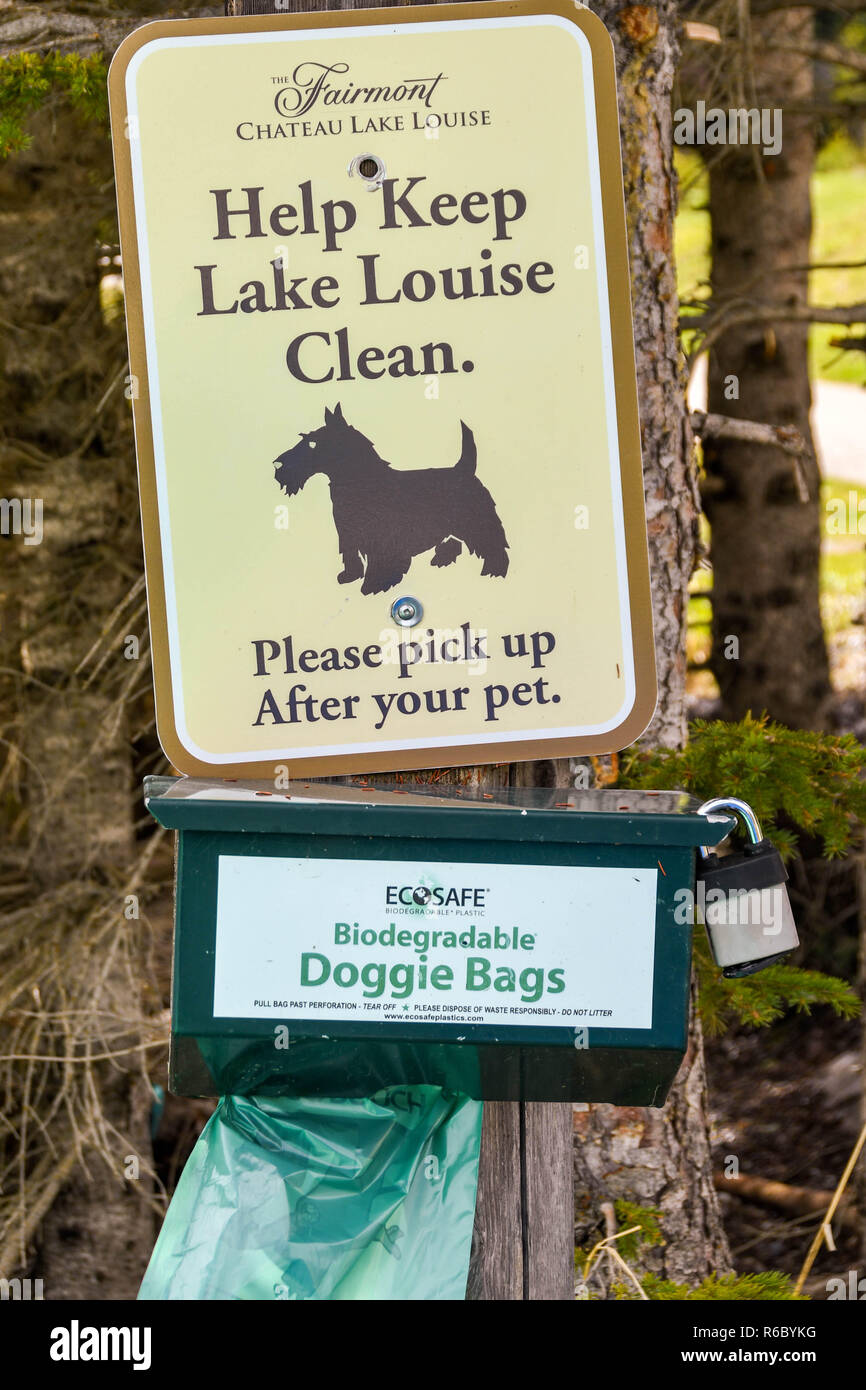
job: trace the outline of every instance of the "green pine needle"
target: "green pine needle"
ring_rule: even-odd
[[[651,1301],[809,1301],[794,1293],[790,1276],[776,1270],[745,1275],[730,1274],[723,1276],[711,1275],[694,1288],[648,1274],[643,1277],[640,1283]],[[636,1290],[623,1286],[623,1297],[637,1299]]]
[[[66,98],[76,113],[86,120],[107,124],[108,113],[106,84],[107,72],[103,59],[98,55],[85,57],[75,53],[59,54],[18,53],[0,59],[0,160],[26,148],[31,141],[26,127],[28,118],[53,96]]]

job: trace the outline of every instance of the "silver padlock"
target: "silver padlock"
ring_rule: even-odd
[[[725,977],[736,978],[752,974],[780,961],[800,944],[786,886],[788,876],[776,847],[764,837],[752,808],[739,798],[713,798],[699,807],[698,814],[708,815],[716,811],[732,811],[744,820],[751,840],[743,849],[722,857],[704,846],[700,848],[697,870],[698,905],[701,909],[713,954]]]

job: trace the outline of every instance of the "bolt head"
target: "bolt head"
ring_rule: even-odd
[[[391,608],[391,616],[401,626],[413,626],[420,622],[423,615],[423,607],[417,599],[409,596],[402,596],[395,601]]]

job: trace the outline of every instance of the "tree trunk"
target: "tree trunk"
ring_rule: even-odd
[[[629,251],[632,301],[659,696],[655,717],[642,742],[661,747],[681,747],[686,737],[685,703],[687,595],[698,546],[699,504],[692,437],[686,408],[683,358],[678,339],[679,306],[673,253],[676,200],[670,95],[679,53],[677,4],[670,0],[654,5],[623,6],[616,0],[600,0],[590,6],[606,24],[615,46]]]
[[[702,497],[710,524],[713,573],[713,671],[720,687],[723,717],[734,720],[765,710],[783,723],[800,728],[826,728],[832,690],[819,602],[820,476],[814,456],[801,460],[810,499],[802,502],[793,460],[779,449],[715,439],[704,446],[706,479]],[[810,183],[815,138],[809,117],[788,114],[788,105],[808,103],[813,86],[810,59],[772,51],[773,40],[811,37],[813,12],[795,9],[753,20],[754,87],[738,105],[784,110],[783,145],[778,156],[762,156],[756,145],[731,149],[710,164],[710,206],[712,229],[712,295],[717,304],[731,299],[806,303],[808,275],[801,268],[809,263],[811,227]],[[773,327],[746,325],[730,328],[709,351],[708,408],[712,412],[797,428],[811,446],[807,325],[781,322]]]

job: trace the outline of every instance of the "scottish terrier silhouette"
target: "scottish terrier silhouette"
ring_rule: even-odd
[[[311,477],[320,473],[328,477],[334,520],[344,567],[337,580],[341,585],[362,579],[361,594],[383,593],[400,583],[415,557],[433,548],[431,564],[439,568],[455,562],[465,544],[470,553],[483,559],[482,575],[504,577],[509,565],[507,538],[490,493],[476,476],[476,448],[472,430],[462,421],[462,452],[454,467],[407,470],[397,470],[379,456],[372,442],[345,420],[339,403],[333,411],[325,409],[325,426],[302,435],[300,442],[274,460],[275,480],[288,496],[296,495]]]

